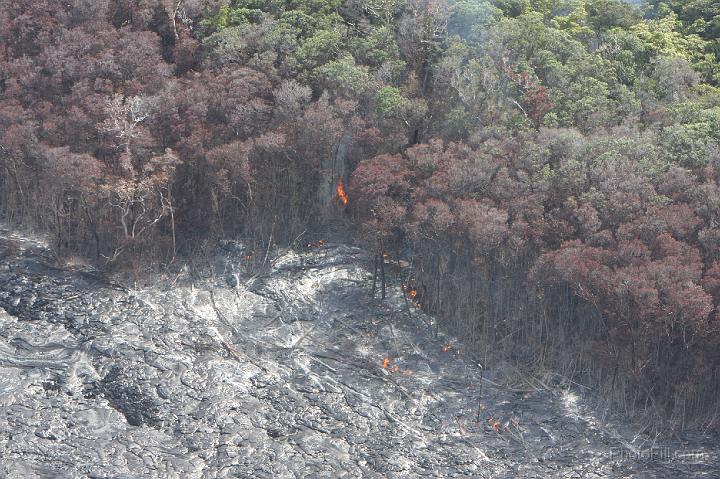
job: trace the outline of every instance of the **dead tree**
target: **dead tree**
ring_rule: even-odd
[[[378,269],[380,270],[381,296],[382,300],[386,299],[386,286],[385,265],[385,261],[384,254],[381,250],[380,252],[374,255],[373,272],[373,283],[371,295],[374,299],[377,289]],[[379,262],[379,268],[377,267]]]

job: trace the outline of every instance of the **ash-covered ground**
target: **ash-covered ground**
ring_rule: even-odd
[[[576,393],[528,386],[525,390],[500,387],[489,370],[483,375],[477,361],[464,354],[457,339],[432,334],[432,320],[406,302],[397,279],[391,278],[387,301],[371,300],[368,258],[361,250],[335,243],[282,253],[267,273],[252,277],[242,270],[242,248],[229,242],[218,253],[214,277],[193,280],[186,274],[155,281],[152,286],[127,290],[84,268],[54,268],[43,244],[2,229],[0,233],[0,476],[10,478],[56,477],[81,478],[324,478],[485,477],[490,478],[623,477],[720,477],[717,449],[709,439],[652,442],[619,423],[599,420]]]

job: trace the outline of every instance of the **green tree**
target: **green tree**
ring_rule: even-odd
[[[352,56],[348,54],[336,60],[331,61],[319,67],[314,70],[315,81],[321,89],[330,89],[337,93],[353,97],[362,93],[371,87],[369,69],[367,66],[357,64]]]

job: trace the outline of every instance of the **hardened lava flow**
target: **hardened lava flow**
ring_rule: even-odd
[[[432,320],[410,304],[399,280],[391,278],[386,302],[370,300],[369,260],[361,250],[329,242],[279,255],[265,274],[251,277],[240,268],[247,253],[239,244],[227,243],[218,249],[213,274],[198,280],[182,275],[154,281],[152,286],[127,289],[88,269],[52,267],[43,244],[5,230],[0,233],[0,474],[7,478],[57,477],[262,478],[336,478],[485,477],[489,478],[622,477],[718,477],[716,450],[696,444],[693,460],[645,457],[640,453],[649,447],[642,437],[596,417],[573,392],[532,388],[523,391],[500,388],[490,370],[483,376],[476,361],[464,354],[457,339],[428,332]]]

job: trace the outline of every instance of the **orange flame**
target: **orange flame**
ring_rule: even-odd
[[[391,365],[391,361],[389,357],[385,357],[383,360],[382,367],[392,373],[395,373],[400,372],[400,367],[397,365],[392,365],[392,368]]]
[[[340,179],[339,177],[336,190],[337,196],[343,205],[347,205],[349,202],[349,198],[346,193],[344,187],[344,185],[341,177]]]
[[[452,349],[452,345],[450,342],[442,347],[442,351],[447,353],[448,352]]]

